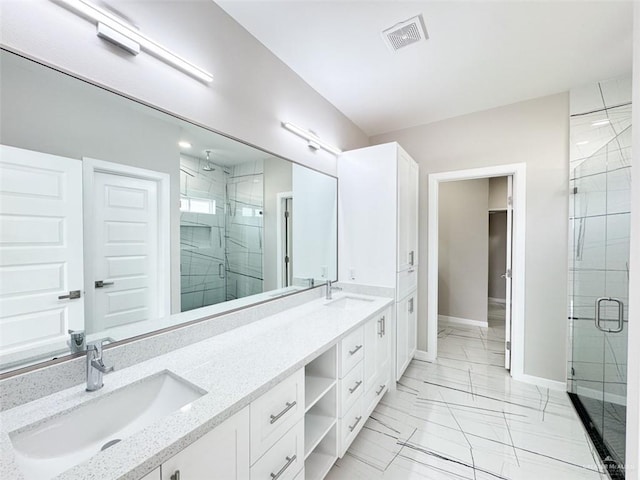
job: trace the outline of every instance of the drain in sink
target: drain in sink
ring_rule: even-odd
[[[113,439],[106,443],[101,447],[101,451],[103,451],[116,444],[122,440],[120,439]]]

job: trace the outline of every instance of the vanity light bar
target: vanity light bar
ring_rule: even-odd
[[[309,146],[316,149],[321,148],[334,155],[339,155],[343,152],[338,148],[333,146],[321,140],[318,136],[313,133],[308,131],[288,122],[282,122],[282,127],[288,130],[305,139],[309,142]]]
[[[57,0],[60,2],[95,21],[106,26],[119,34],[136,43],[143,49],[152,55],[156,56],[191,75],[206,82],[212,82],[213,76],[209,73],[168,50],[138,31],[133,27],[129,25],[109,12],[84,0]]]

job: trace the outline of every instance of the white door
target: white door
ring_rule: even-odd
[[[93,213],[91,217],[91,224],[87,224],[87,239],[92,242],[92,267],[87,272],[92,271],[92,276],[87,275],[87,290],[93,290],[92,300],[93,308],[92,331],[98,331],[159,317],[159,299],[160,289],[158,271],[159,215],[157,182],[150,180],[96,171],[93,178]]]
[[[82,166],[81,161],[0,145],[0,351],[2,356],[54,346],[64,348],[69,329],[83,330],[84,298],[83,294],[82,185]]]
[[[506,251],[506,271],[504,275],[506,284],[505,305],[505,368],[510,370],[511,352],[511,330],[512,308],[512,249],[513,227],[513,176],[507,176],[508,191],[507,196],[507,228]]]

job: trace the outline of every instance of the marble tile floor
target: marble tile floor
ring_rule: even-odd
[[[435,363],[413,360],[398,384],[397,391],[387,393],[343,458],[338,460],[326,478],[330,480],[380,479],[479,480],[534,480],[604,479],[608,478],[566,393],[512,380],[503,366],[504,327],[491,321],[488,329],[473,327],[446,327],[439,330],[439,358]]]

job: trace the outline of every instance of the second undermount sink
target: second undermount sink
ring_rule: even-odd
[[[349,309],[358,308],[366,304],[375,301],[369,298],[361,297],[346,295],[347,296],[342,296],[326,303],[325,306],[335,308],[345,309]]]
[[[206,392],[167,371],[163,371],[58,415],[11,433],[10,438],[14,448],[17,462],[25,478],[29,480],[50,479],[114,445],[158,420],[178,410],[188,408],[191,403],[206,393]]]

